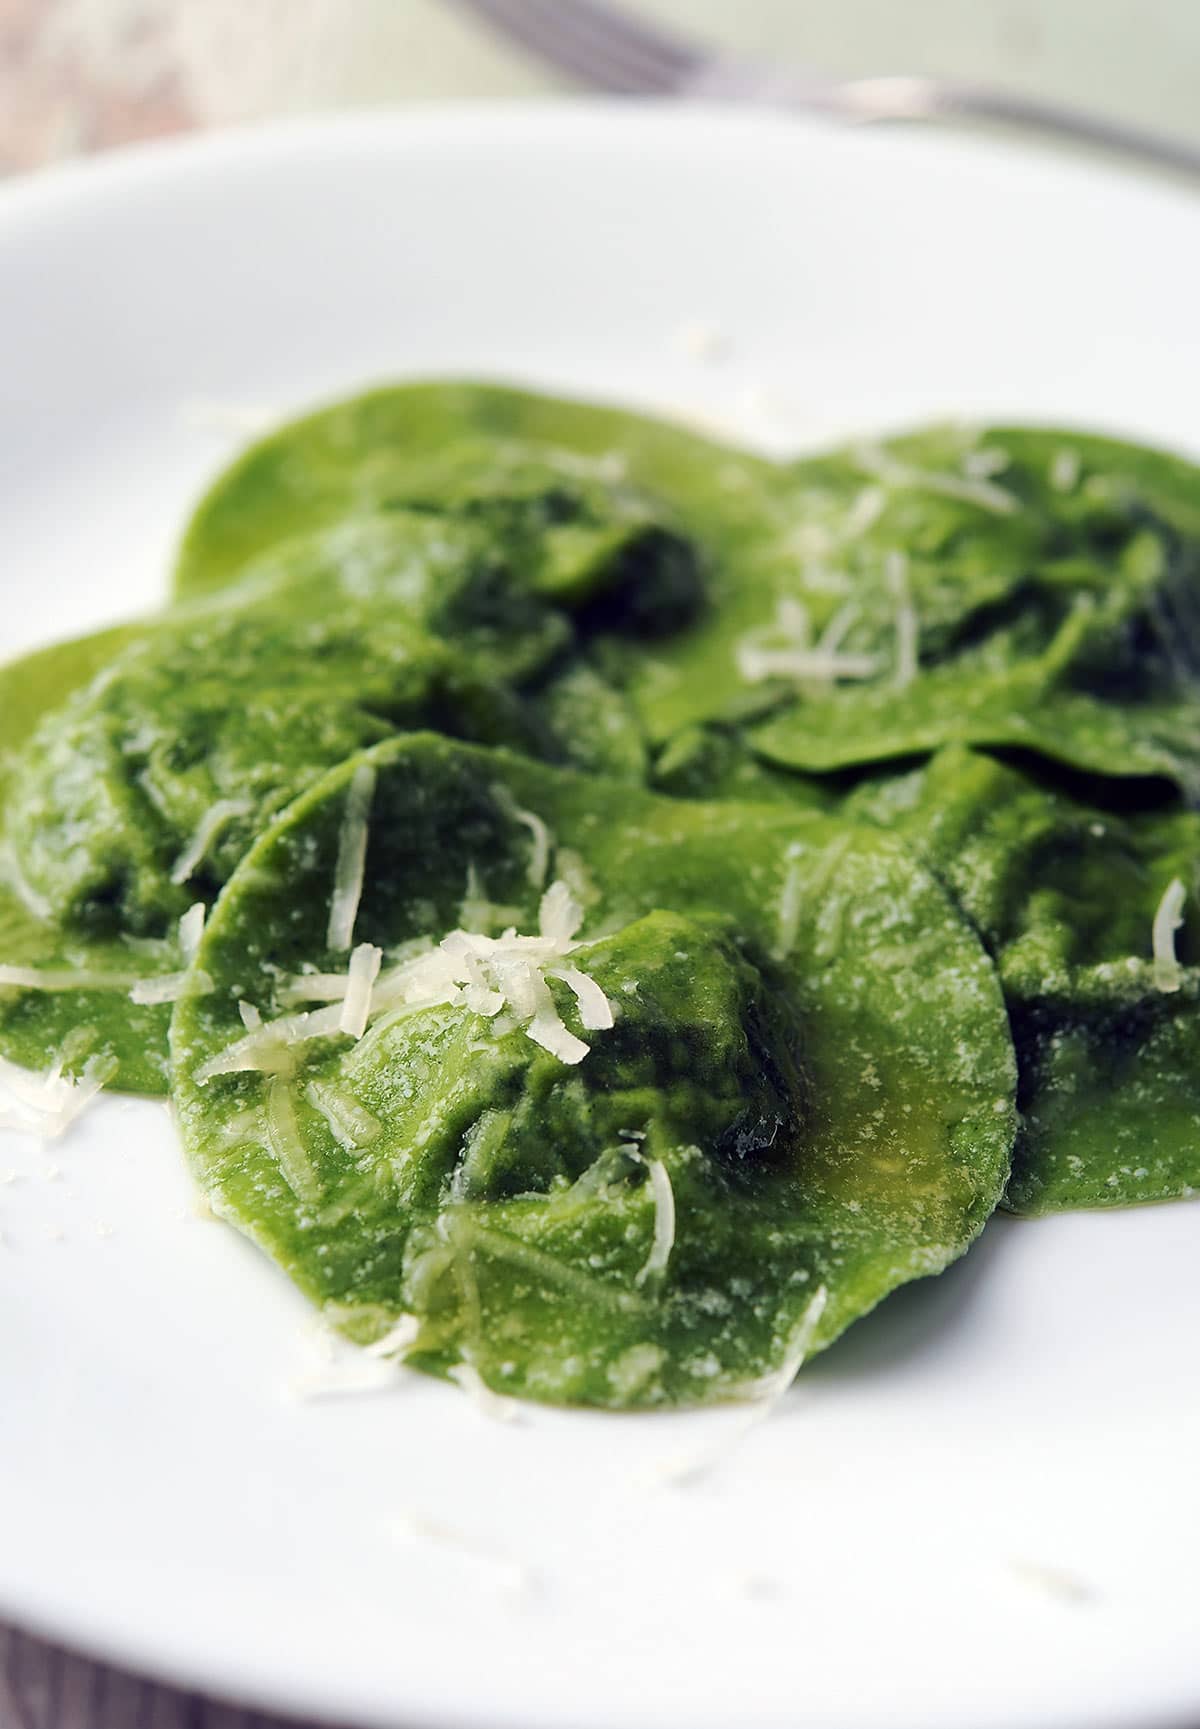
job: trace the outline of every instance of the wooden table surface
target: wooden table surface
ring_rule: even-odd
[[[300,1729],[292,1722],[174,1690],[84,1658],[0,1624],[0,1729]]]

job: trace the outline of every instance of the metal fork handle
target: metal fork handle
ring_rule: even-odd
[[[679,92],[691,98],[721,101],[769,103],[780,107],[816,110],[855,123],[957,121],[1028,131],[1096,147],[1200,178],[1200,146],[1063,105],[972,82],[920,77],[871,77],[837,82],[732,59],[713,58]]]

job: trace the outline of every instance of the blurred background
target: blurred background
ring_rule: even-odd
[[[322,109],[464,98],[513,98],[560,93],[568,86],[501,44],[447,0],[0,0],[0,173],[15,173],[70,155],[185,129],[218,126]],[[1084,105],[1200,141],[1200,0],[640,0],[644,12],[692,29],[736,50],[793,58],[834,74],[933,73],[976,77]]]

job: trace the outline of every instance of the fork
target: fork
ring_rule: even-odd
[[[720,101],[815,111],[852,123],[924,121],[955,121],[1033,131],[1135,157],[1158,166],[1200,176],[1200,146],[1081,110],[972,81],[922,77],[886,76],[839,80],[802,68],[788,69],[726,54],[660,26],[638,19],[605,0],[451,0],[577,81],[613,95]]]

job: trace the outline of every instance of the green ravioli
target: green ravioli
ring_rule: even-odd
[[[1092,773],[1167,776],[1192,793],[1200,790],[1197,676],[1200,671],[1200,482],[1192,465],[1161,453],[1075,432],[939,428],[788,465],[759,461],[648,418],[489,386],[431,383],[375,392],[291,425],[253,449],[218,482],[197,512],[182,548],[176,583],[187,594],[227,582],[246,557],[302,525],[327,524],[391,504],[485,524],[544,593],[571,598],[579,613],[579,653],[603,677],[652,749],[698,723],[742,726],[759,756],[781,767],[819,773],[931,751],[950,743],[1024,747]]]
[[[897,1284],[944,1268],[980,1230],[1005,1184],[1014,1123],[1012,1046],[994,972],[980,945],[930,875],[887,834],[783,807],[688,803],[429,736],[392,740],[333,771],[278,819],[226,884],[196,959],[216,988],[178,1004],[172,1026],[172,1082],[189,1161],[216,1209],[256,1239],[335,1322],[364,1342],[415,1316],[414,1362],[439,1373],[464,1365],[492,1388],[544,1401],[620,1407],[711,1401],[765,1388],[765,1378],[828,1343]],[[371,799],[355,942],[383,951],[374,1018],[357,1040],[330,1027],[350,1005],[322,1007],[346,958],[326,949],[330,898],[364,792]],[[505,926],[543,944],[514,943]]]
[[[1019,1062],[1021,1122],[1007,1204],[1030,1214],[1190,1196],[1200,1184],[1200,814],[1179,807],[1139,809],[1131,788],[1124,811],[1095,802],[1097,785],[1070,791],[978,753],[953,750],[912,773],[862,787],[845,809],[895,829],[916,848],[949,888],[995,957],[1010,1013]],[[1183,922],[1176,934],[1162,900],[1174,882]],[[1170,950],[1155,960],[1153,933],[1157,914]]]
[[[285,539],[368,513],[397,508],[480,524],[546,596],[661,631],[690,614],[698,599],[698,563],[759,533],[756,493],[773,475],[769,464],[647,416],[490,385],[451,381],[377,390],[291,423],[250,449],[216,481],[193,515],[179,553],[175,590],[186,597],[229,585],[248,561]]]
[[[1200,476],[1173,458],[1093,437],[1002,429],[972,438],[934,430],[865,452],[860,450],[795,466],[790,501],[799,558],[751,622],[739,602],[733,636],[714,627],[657,651],[677,682],[635,680],[652,733],[710,717],[723,689],[732,715],[751,689],[778,706],[746,729],[754,751],[778,766],[817,773],[923,753],[953,742],[1022,747],[1094,774],[1167,776],[1189,792],[1200,790],[1200,604]]]
[[[195,901],[209,903],[253,836],[301,789],[347,755],[398,730],[419,725],[555,753],[547,728],[514,694],[513,686],[540,673],[571,636],[567,618],[529,594],[475,528],[398,513],[337,526],[266,554],[228,595],[187,606],[87,645],[42,656],[51,676],[36,681],[22,662],[3,676],[29,694],[3,711],[7,758],[2,835],[11,878],[22,887],[4,903],[3,963],[117,978],[117,993],[1,989],[0,1051],[38,1067],[54,1059],[64,1027],[97,1024],[123,1047],[119,1084],[134,1091],[163,1090],[167,1013],[159,1007],[129,1016],[129,974],[170,973],[180,965],[172,941],[177,921]]]
[[[592,772],[643,779],[650,744],[662,741],[637,683],[675,680],[658,649],[717,618],[716,607],[736,600],[745,585],[773,590],[779,579],[780,535],[763,502],[783,473],[762,460],[646,416],[489,385],[456,382],[412,385],[370,392],[286,426],[251,449],[218,480],[196,510],[181,547],[174,586],[181,596],[212,592],[236,580],[244,562],[301,530],[327,528],[384,510],[420,511],[434,521],[469,522],[485,533],[539,595],[570,612],[576,625],[572,653],[550,669],[532,701],[569,761]]]
[[[566,622],[536,608],[528,619],[510,573],[473,564],[474,536],[408,519],[367,520],[287,546],[248,573],[237,591],[153,620],[89,685],[42,723],[14,764],[7,832],[26,881],[57,913],[103,934],[109,927],[158,936],[201,890],[208,900],[267,818],[327,767],[397,729],[423,725],[521,743],[535,734],[505,685],[485,675],[531,673],[559,647]],[[224,817],[185,875],[177,867],[219,807]],[[512,630],[493,628],[490,614],[503,608],[519,617]]]
[[[166,1035],[171,1010],[164,1005],[131,1003],[128,992],[139,978],[179,968],[184,958],[176,944],[132,945],[116,937],[100,939],[66,929],[47,917],[48,906],[19,870],[7,827],[0,848],[0,964],[7,968],[28,969],[58,985],[87,974],[99,982],[91,989],[26,990],[0,983],[0,1053],[23,1066],[38,1070],[60,1061],[65,1075],[78,1078],[89,1063],[111,1083],[133,1092],[162,1093],[166,1087]],[[53,713],[119,655],[136,633],[136,627],[119,627],[31,654],[0,669],[0,810],[8,817],[14,810],[12,783],[22,751],[49,713]]]
[[[186,530],[170,611],[0,669],[0,1056],[176,1101],[189,1161],[216,1208],[269,1252],[332,1322],[357,1341],[405,1349],[421,1368],[545,1402],[621,1407],[700,1403],[768,1390],[901,1282],[938,1271],[969,1245],[1000,1198],[1023,1213],[1166,1199],[1200,1189],[1200,475],[1188,462],[1108,439],[1052,430],[938,428],[777,464],[640,415],[486,385],[433,383],[372,392],[281,428],[219,477]]]

